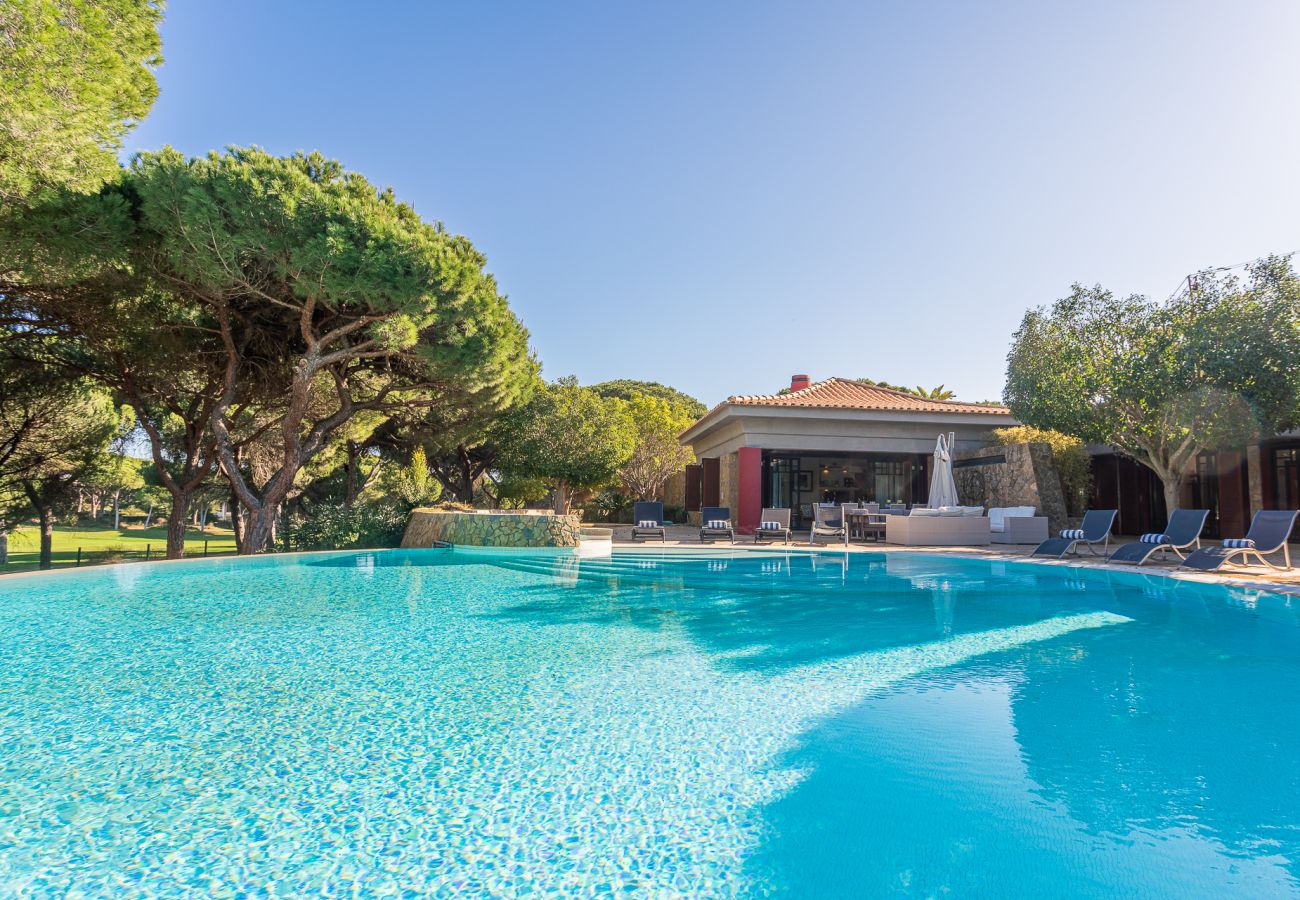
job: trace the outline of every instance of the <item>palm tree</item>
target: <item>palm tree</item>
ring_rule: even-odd
[[[948,390],[942,384],[930,390],[918,386],[915,391],[919,396],[934,400],[949,400],[955,398],[955,392]]]

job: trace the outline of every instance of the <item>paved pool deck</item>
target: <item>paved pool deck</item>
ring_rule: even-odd
[[[726,548],[744,551],[783,549],[838,553],[923,552],[959,556],[1032,561],[1036,564],[1158,574],[1180,579],[1282,592],[1300,596],[1300,554],[1293,551],[1293,562],[1297,566],[1288,572],[1257,565],[1232,565],[1217,574],[1175,570],[1179,560],[1171,555],[1167,561],[1153,559],[1139,568],[1125,564],[1108,564],[1103,556],[1089,556],[1085,550],[1081,555],[1059,560],[1029,559],[1035,545],[994,544],[986,547],[910,546],[868,542],[853,542],[846,547],[843,543],[820,541],[815,547],[809,546],[807,532],[796,532],[790,544],[767,541],[757,545],[752,535],[738,535],[734,545],[723,541],[700,543],[697,527],[689,526],[668,526],[666,542],[650,540],[631,541],[632,525],[611,525],[613,542],[615,549],[625,549],[631,547]],[[1111,550],[1122,544],[1131,543],[1133,539],[1121,537],[1112,542]],[[1204,541],[1205,546],[1214,545],[1214,541]]]

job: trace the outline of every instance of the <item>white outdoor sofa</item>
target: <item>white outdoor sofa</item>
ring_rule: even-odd
[[[988,546],[991,541],[990,520],[983,515],[983,507],[946,507],[939,509],[912,509],[909,515],[891,515],[886,517],[885,542],[909,546]]]
[[[1004,508],[989,508],[988,516],[992,542],[1010,544],[1038,544],[1047,539],[1049,523],[1047,517],[1035,515],[1034,507],[1023,506]]]

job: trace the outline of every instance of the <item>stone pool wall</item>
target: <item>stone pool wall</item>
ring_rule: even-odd
[[[503,547],[576,547],[580,541],[580,518],[575,514],[561,515],[549,512],[507,511],[466,511],[417,509],[412,512],[401,544],[403,548],[429,547],[439,541],[462,546]]]
[[[1049,519],[1049,527],[1054,532],[1068,525],[1064,496],[1049,444],[1043,443],[1023,443],[958,452],[954,456],[954,477],[961,503],[991,507],[1032,506]]]

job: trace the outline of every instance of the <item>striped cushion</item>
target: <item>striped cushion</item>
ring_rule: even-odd
[[[1140,542],[1150,544],[1160,544],[1169,542],[1168,536],[1162,533],[1146,533],[1139,538]]]
[[[640,520],[637,525],[638,528],[644,528],[648,529],[652,528],[656,529],[660,527],[659,521],[653,520]]]
[[[1079,540],[1084,538],[1084,531],[1081,529],[1067,529],[1059,531],[1059,534],[1061,538],[1073,540]]]
[[[709,520],[705,526],[709,529],[730,529],[730,520],[714,519],[716,520]]]
[[[780,522],[772,521],[762,521],[759,526],[761,530],[784,530],[784,526]]]
[[[1241,539],[1224,539],[1221,545],[1225,548],[1233,549],[1254,548],[1256,543],[1250,539],[1243,538]]]

